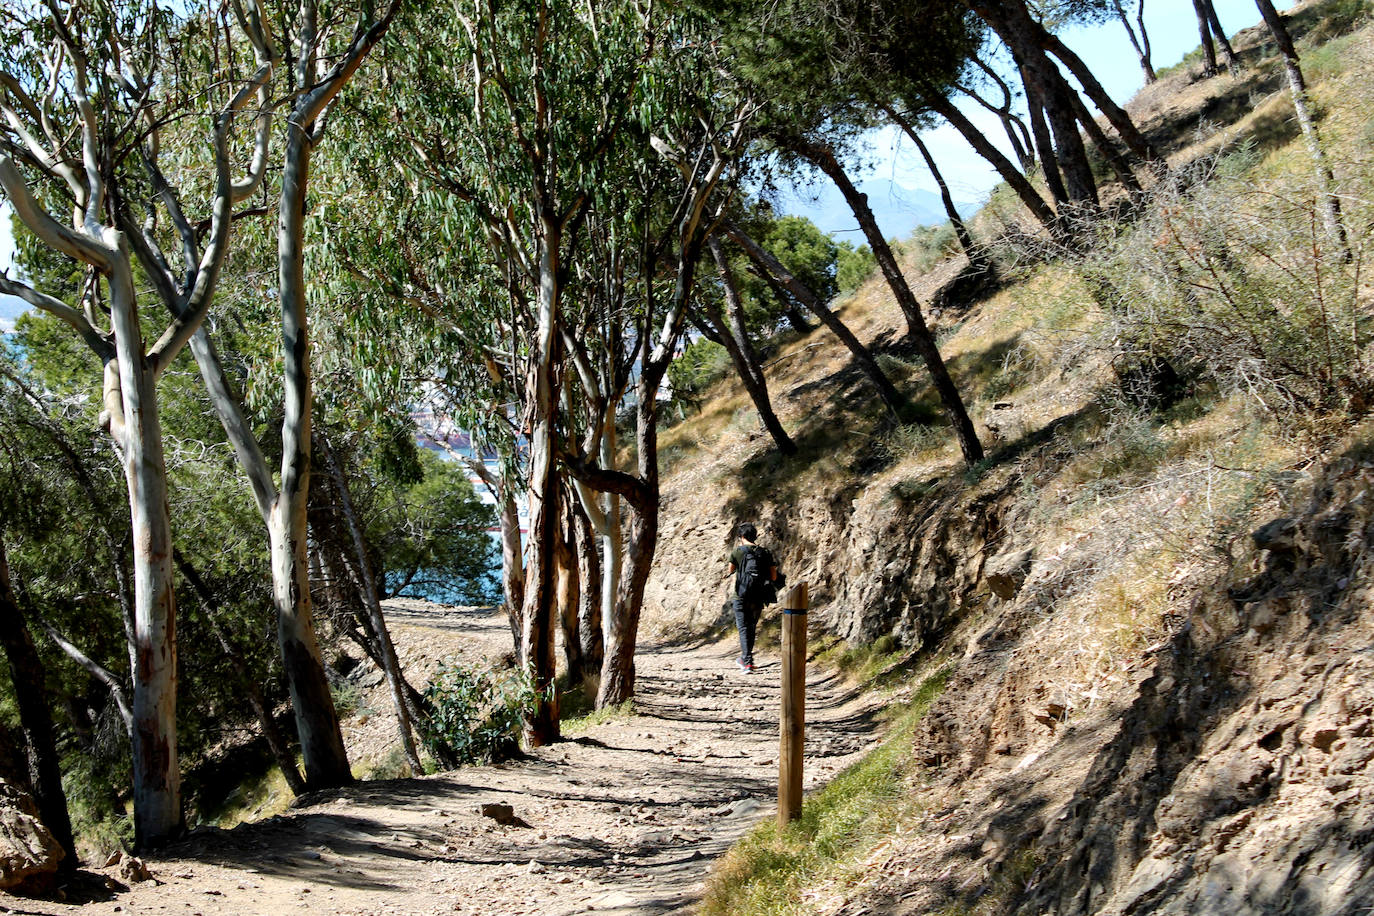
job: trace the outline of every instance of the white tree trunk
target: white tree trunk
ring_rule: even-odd
[[[311,389],[303,259],[304,213],[311,143],[304,128],[292,119],[287,137],[278,228],[279,296],[281,305],[284,367],[284,411],[280,489],[269,518],[274,603],[277,611],[279,640],[304,759],[307,784],[312,790],[349,784],[352,777],[314,629],[309,587],[307,508],[311,452]]]
[[[167,484],[154,375],[146,361],[127,252],[120,234],[108,230],[106,241],[117,253],[108,276],[120,389],[120,418],[111,422],[111,432],[121,447],[130,508],[134,574],[134,642],[132,730],[134,819],[136,843],[140,849],[164,845],[182,830],[182,817],[176,727],[176,607],[173,583],[173,557]]]

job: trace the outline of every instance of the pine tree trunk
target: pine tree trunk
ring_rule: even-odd
[[[253,710],[266,741],[291,791],[298,797],[307,789],[287,740],[278,727],[259,684],[246,668],[241,657],[216,619],[220,604],[193,564],[184,557],[180,550],[175,550],[174,559],[182,575],[199,599],[207,625],[221,647],[235,677],[237,689],[241,691]]]
[[[1139,194],[1142,189],[1139,181],[1129,163],[1102,129],[1081,99],[1074,95],[1075,111],[1084,130],[1098,150],[1111,166],[1122,186],[1133,195]]]
[[[1143,10],[1144,0],[1138,0],[1138,12],[1139,36],[1120,0],[1113,0],[1113,6],[1122,24],[1126,31],[1130,42],[1138,57],[1139,63],[1143,72],[1146,86],[1157,82],[1157,76],[1152,65],[1147,36],[1145,29],[1143,17]]]
[[[1217,14],[1213,0],[1202,0],[1212,32],[1216,40],[1222,47],[1225,56],[1228,69],[1232,74],[1238,73],[1240,68],[1239,60],[1228,38]]]
[[[1028,172],[1034,163],[1033,141],[1025,124],[1012,111],[1014,96],[1008,84],[997,71],[980,57],[976,55],[970,59],[997,85],[1003,94],[1003,103],[999,106],[993,106],[975,93],[968,93],[987,108],[997,113],[1023,173]]]
[[[1047,229],[1053,230],[1057,223],[1056,213],[1019,169],[998,150],[987,138],[943,93],[932,91],[921,95],[922,101],[954,127],[970,144],[977,153],[994,167],[1000,178],[1008,184],[1034,218]]]
[[[279,491],[268,520],[274,603],[277,611],[278,638],[304,760],[306,782],[310,791],[341,786],[353,782],[337,715],[315,633],[309,585],[307,510],[311,452],[311,391],[304,276],[304,221],[311,143],[307,130],[292,119],[286,138],[278,230],[279,294],[282,315],[284,408],[282,431],[282,467]]]
[[[1034,19],[1023,0],[964,0],[1006,43],[1021,70],[1028,91],[1035,91],[1040,97],[1054,142],[1055,154],[1063,177],[1068,199],[1075,209],[1091,211],[1098,207],[1097,189],[1078,128],[1071,97],[1074,91],[1047,55],[1040,41],[1045,31]]]
[[[878,365],[871,353],[845,324],[807,287],[798,280],[769,252],[747,235],[732,221],[726,220],[722,225],[730,239],[740,245],[766,280],[780,284],[822,320],[851,353],[860,369],[873,383],[885,405],[894,416],[900,416],[907,403],[905,399]]]
[[[742,323],[735,320],[728,326],[715,306],[702,303],[703,311],[719,336],[766,429],[783,455],[796,454],[798,448],[781,424],[772,407],[765,379],[753,356],[753,351]],[[707,243],[718,270],[728,307],[732,316],[742,312],[742,301],[722,245],[713,235]]]
[[[1285,71],[1296,115],[1310,155],[1318,185],[1322,189],[1321,212],[1324,226],[1342,259],[1348,262],[1352,259],[1333,172],[1326,158],[1318,130],[1308,105],[1307,90],[1296,50],[1284,21],[1270,0],[1256,0],[1260,12],[1284,59]]]
[[[937,185],[945,211],[958,240],[971,265],[977,268],[986,264],[986,260],[978,249],[967,227],[958,211],[947,184],[934,158],[911,123],[890,107],[884,107],[885,113],[912,141],[921,155]]]
[[[909,337],[922,358],[956,436],[966,463],[971,466],[983,459],[984,453],[971,420],[922,315],[920,307],[878,226],[864,194],[858,191],[828,146],[809,145],[803,152],[812,163],[829,177],[841,191],[864,232],[877,261],[906,319]]]
[[[1057,36],[1037,24],[1044,47],[1066,66],[1083,87],[1083,91],[1108,121],[1131,153],[1142,161],[1150,162],[1159,159],[1159,154],[1140,132],[1129,115],[1111,96],[1082,59]],[[1073,99],[1078,100],[1077,93],[1065,83]]]
[[[1201,47],[1204,53],[1205,67],[1204,73],[1208,77],[1217,75],[1219,70],[1215,47],[1213,43],[1209,20],[1203,0],[1191,0],[1198,26]]]
[[[45,693],[46,673],[23,614],[14,596],[4,543],[0,538],[0,646],[4,651],[27,756],[27,769],[33,796],[42,821],[62,848],[66,855],[62,863],[63,870],[73,870],[79,863],[65,794],[62,784],[60,761],[52,718]]]
[[[1068,212],[1070,201],[1060,172],[1057,158],[1054,151],[1052,138],[1044,114],[1044,110],[1039,93],[1035,86],[1023,72],[1022,77],[1028,109],[1028,116],[1039,159],[1041,175],[1055,203],[1056,208],[1063,212]]]

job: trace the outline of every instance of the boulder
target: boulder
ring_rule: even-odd
[[[40,821],[37,809],[30,795],[10,782],[0,779],[0,890],[12,889],[38,878],[55,873],[65,853],[46,826]]]

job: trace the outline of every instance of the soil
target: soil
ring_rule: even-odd
[[[286,814],[227,830],[205,827],[146,863],[152,879],[131,883],[126,862],[84,871],[66,889],[68,903],[0,895],[0,913],[71,914],[397,914],[634,914],[682,912],[697,898],[715,859],[759,821],[776,815],[780,662],[765,652],[752,676],[736,669],[734,640],[645,644],[639,654],[635,715],[588,728],[573,737],[506,764],[467,768],[422,778],[363,782],[352,788],[308,797]],[[876,740],[877,705],[830,672],[814,669],[808,673],[806,785],[812,789],[861,756]],[[510,647],[505,620],[482,611],[410,603],[390,608],[394,638],[415,672],[445,655],[492,656]],[[372,688],[345,729],[350,750],[385,747],[392,734],[382,687]],[[513,810],[509,825],[482,814],[480,806],[505,804]]]

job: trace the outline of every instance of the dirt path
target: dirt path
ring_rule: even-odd
[[[511,764],[465,769],[419,779],[364,783],[278,817],[228,830],[204,829],[148,864],[156,881],[138,883],[79,906],[0,895],[0,912],[56,914],[456,914],[560,916],[577,913],[642,914],[683,912],[696,898],[715,858],[758,821],[775,813],[779,661],[764,655],[754,676],[739,673],[733,663],[736,646],[729,641],[704,645],[646,646],[640,656],[637,716],[598,727]],[[808,789],[854,760],[873,741],[873,704],[827,673],[814,671],[808,681]],[[478,644],[500,636],[502,624],[472,614],[440,617],[414,607],[398,617],[399,628],[412,638],[455,627]],[[479,812],[484,803],[507,803],[527,826],[501,826]]]

